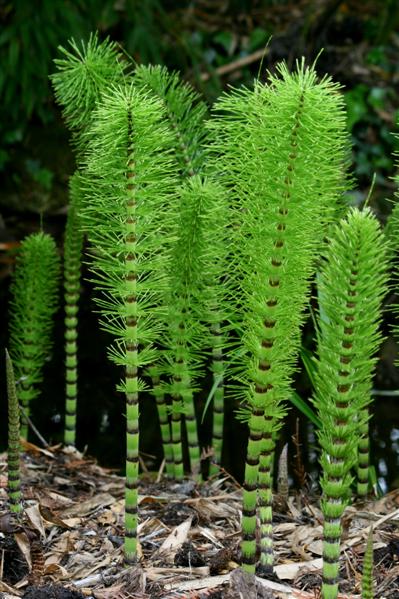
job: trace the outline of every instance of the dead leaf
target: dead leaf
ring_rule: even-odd
[[[30,571],[32,570],[32,564],[31,559],[30,544],[29,540],[25,532],[18,532],[14,534],[14,538],[17,544],[27,563]]]
[[[41,448],[34,444],[29,442],[21,437],[20,442],[22,447],[26,452],[41,453],[46,456],[52,459],[55,459],[55,455],[48,449]]]
[[[187,539],[188,533],[190,529],[192,521],[192,517],[190,517],[179,525],[175,527],[172,531],[164,541],[159,549],[159,553],[166,553],[165,557],[171,562],[173,562],[175,555],[177,551]]]
[[[64,512],[64,516],[70,517],[79,516],[86,516],[101,507],[107,507],[115,502],[115,500],[113,496],[107,493],[100,493],[84,501],[76,504],[68,508]]]
[[[40,513],[40,509],[38,504],[33,504],[35,505],[31,505],[25,509],[25,513],[31,524],[33,528],[39,532],[42,538],[45,538],[46,535],[43,520]]]
[[[312,572],[313,571],[321,570],[323,562],[322,558],[318,558],[308,561],[297,562],[282,564],[280,564],[274,567],[274,571],[277,576],[282,580],[291,580],[295,579],[298,574],[300,570]]]

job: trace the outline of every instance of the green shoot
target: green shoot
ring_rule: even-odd
[[[373,590],[373,529],[370,525],[370,530],[368,535],[366,549],[364,556],[363,563],[362,586],[362,599],[373,599],[374,595]]]
[[[255,572],[255,536],[258,487],[261,525],[261,563],[267,570],[273,564],[272,531],[272,492],[271,487],[275,432],[279,429],[285,410],[283,403],[291,394],[290,384],[299,349],[300,335],[316,255],[322,241],[326,223],[332,219],[344,184],[343,172],[346,159],[345,117],[342,97],[338,93],[338,88],[328,77],[317,83],[315,70],[306,68],[302,62],[292,76],[286,66],[280,64],[277,76],[271,76],[269,86],[256,83],[254,92],[245,89],[223,96],[216,107],[223,114],[213,122],[216,149],[222,154],[219,167],[228,188],[232,189],[235,214],[234,261],[239,299],[244,311],[243,322],[239,323],[243,333],[244,356],[241,360],[239,379],[247,386],[243,394],[249,411],[249,438],[244,484],[242,561],[244,570]]]
[[[77,345],[78,303],[80,291],[81,256],[83,241],[83,234],[80,227],[80,220],[78,214],[81,202],[81,192],[78,172],[76,172],[70,180],[70,201],[65,232],[64,249],[65,332],[66,374],[66,406],[64,444],[75,446],[76,436],[77,377]]]
[[[26,415],[29,416],[29,404],[39,393],[37,385],[42,381],[42,370],[52,345],[51,337],[53,324],[53,316],[58,306],[58,289],[60,273],[60,262],[55,243],[50,235],[41,232],[36,234],[31,234],[23,240],[16,262],[15,272],[11,285],[10,320],[10,351],[17,379],[17,391],[18,399]],[[29,430],[26,421],[21,428],[21,436],[26,439]]]
[[[323,470],[321,484],[323,492],[322,509],[324,517],[323,586],[323,596],[327,599],[336,598],[338,591],[338,582],[341,527],[341,518],[350,497],[351,469],[357,462],[357,450],[362,451],[364,445],[358,443],[359,437],[368,434],[368,406],[371,396],[372,375],[376,359],[375,354],[381,341],[381,335],[378,328],[381,317],[381,303],[386,289],[387,271],[386,244],[377,221],[368,209],[361,211],[354,209],[331,232],[330,244],[325,251],[325,261],[318,280],[320,312],[324,316],[318,320],[318,362],[315,377],[315,402],[321,423],[318,435],[322,450],[321,463]],[[364,457],[360,464],[364,467],[366,461]]]
[[[16,389],[13,366],[8,352],[6,348],[5,352],[6,356],[6,371],[8,399],[8,454],[7,458],[8,466],[8,491],[9,495],[10,511],[17,514],[22,512],[21,495],[20,462],[20,413]]]
[[[171,153],[172,137],[164,123],[165,111],[160,102],[130,85],[113,88],[110,94],[104,93],[101,102],[93,114],[85,173],[87,198],[82,211],[85,228],[93,248],[93,268],[98,286],[102,293],[97,299],[104,328],[114,336],[115,342],[109,352],[110,358],[117,364],[124,367],[125,377],[118,388],[125,393],[127,438],[125,507],[125,558],[127,563],[135,562],[137,545],[137,503],[139,431],[139,396],[146,386],[140,375],[142,370],[158,361],[158,352],[155,345],[162,331],[165,315],[162,305],[168,282],[170,248],[173,241],[176,206],[175,190],[177,169]]]

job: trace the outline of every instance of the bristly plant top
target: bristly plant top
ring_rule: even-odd
[[[233,235],[234,267],[238,302],[242,307],[243,319],[237,323],[241,330],[244,352],[240,351],[240,379],[245,386],[242,394],[249,408],[249,437],[244,493],[242,554],[244,567],[253,573],[255,567],[255,533],[258,475],[259,479],[262,531],[261,554],[262,564],[269,567],[273,562],[271,534],[271,470],[274,449],[273,434],[278,428],[284,411],[282,402],[290,396],[290,384],[299,347],[299,337],[316,257],[322,241],[326,225],[333,217],[345,183],[344,171],[347,145],[344,104],[337,85],[327,77],[318,82],[315,71],[301,63],[294,74],[290,74],[285,65],[280,65],[267,85],[256,82],[254,92],[246,89],[223,95],[215,107],[220,116],[211,123],[217,151],[221,154],[218,165],[223,179],[230,191],[235,213]]]
[[[15,272],[11,286],[10,319],[10,351],[16,375],[18,398],[27,415],[29,415],[29,402],[39,394],[38,384],[42,379],[42,370],[52,344],[51,334],[53,323],[53,316],[58,304],[58,290],[60,274],[60,262],[55,242],[50,235],[41,232],[30,235],[23,240],[16,262]],[[23,424],[21,435],[27,437],[27,425]]]
[[[168,263],[175,225],[176,209],[175,187],[177,176],[177,167],[171,150],[173,138],[165,122],[165,110],[160,101],[129,85],[113,88],[102,96],[102,101],[93,114],[85,173],[87,197],[83,211],[84,223],[93,248],[93,265],[99,289],[103,292],[97,299],[104,328],[114,336],[115,342],[109,353],[112,360],[125,368],[125,377],[119,388],[125,393],[127,405],[126,517],[125,548],[126,561],[131,563],[136,557],[138,458],[138,403],[139,393],[147,387],[141,377],[141,369],[157,361],[158,352],[155,345],[165,320],[162,301],[167,285]]]
[[[375,355],[382,338],[378,326],[381,319],[381,302],[386,291],[387,273],[386,243],[378,222],[368,209],[361,211],[353,208],[346,217],[332,229],[330,242],[325,251],[325,260],[318,278],[319,310],[318,329],[318,358],[315,376],[315,403],[318,409],[321,426],[318,436],[322,450],[321,463],[323,470],[321,484],[323,491],[322,508],[324,516],[323,577],[323,596],[328,599],[336,597],[338,592],[339,552],[341,532],[340,519],[349,500],[352,478],[350,470],[356,464],[359,439],[365,430],[368,436],[368,407],[371,397],[372,376],[376,360]]]
[[[84,143],[82,134],[89,124],[92,112],[102,92],[108,89],[111,85],[122,82],[124,75],[124,66],[121,53],[117,50],[117,44],[107,39],[99,43],[98,34],[91,34],[87,44],[82,40],[80,45],[73,39],[69,41],[70,49],[59,47],[60,52],[65,56],[55,60],[58,71],[51,76],[57,102],[61,105],[66,123],[74,134],[74,140],[79,149]]]
[[[175,139],[174,147],[182,176],[191,176],[204,170],[204,144],[206,133],[204,122],[207,115],[207,106],[190,84],[182,81],[177,73],[168,71],[166,67],[158,66],[147,66],[141,65],[136,68],[134,75],[134,83],[150,90],[164,103],[167,117]]]

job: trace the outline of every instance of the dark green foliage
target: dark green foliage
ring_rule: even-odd
[[[55,243],[52,237],[47,234],[40,232],[26,237],[22,243],[16,263],[15,272],[11,286],[10,319],[10,351],[16,375],[18,399],[24,410],[29,416],[29,402],[39,394],[38,384],[42,379],[42,370],[52,344],[51,336],[53,323],[53,316],[58,304],[58,289],[60,274],[60,262]],[[26,437],[28,425],[24,424],[22,428],[22,436]]]
[[[10,510],[15,513],[19,513],[22,511],[21,498],[20,461],[20,413],[16,389],[13,366],[8,351],[5,351],[6,359],[6,369],[8,402],[8,452],[7,459],[8,481],[8,492],[9,496]]]
[[[363,435],[368,438],[368,408],[371,398],[372,375],[376,359],[375,354],[381,341],[381,335],[378,328],[381,317],[381,304],[386,288],[387,273],[386,244],[377,221],[368,209],[361,211],[354,209],[331,232],[330,242],[325,252],[325,260],[318,281],[319,305],[318,334],[318,365],[315,377],[315,403],[318,409],[321,426],[318,437],[322,450],[321,463],[323,470],[321,484],[323,491],[322,509],[324,516],[324,538],[323,597],[336,597],[338,590],[338,581],[341,528],[340,518],[350,498],[351,468],[356,465],[359,439]],[[358,448],[364,451],[364,442]]]

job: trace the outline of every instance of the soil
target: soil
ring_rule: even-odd
[[[6,599],[71,599],[84,597],[94,599],[220,599],[288,597],[313,598],[319,594],[321,585],[322,517],[318,504],[319,499],[306,490],[283,500],[277,496],[274,507],[274,532],[275,566],[272,571],[257,570],[257,576],[248,576],[238,567],[240,560],[239,544],[242,493],[239,484],[222,470],[219,475],[201,484],[192,480],[181,483],[165,480],[160,472],[143,474],[139,489],[139,562],[130,568],[123,567],[123,522],[124,480],[75,450],[57,447],[44,450],[25,442],[22,464],[24,510],[21,518],[8,513],[6,489],[6,454],[0,454],[0,597]],[[373,527],[375,597],[399,597],[399,491],[394,491],[383,497],[347,507],[343,521],[343,539],[340,578],[340,597],[360,595],[363,559],[370,523]]]

